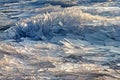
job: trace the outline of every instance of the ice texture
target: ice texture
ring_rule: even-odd
[[[0,3],[0,80],[120,80],[120,23],[120,8],[119,4],[120,4],[119,0],[1,0]]]

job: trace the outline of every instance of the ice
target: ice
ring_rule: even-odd
[[[1,0],[0,3],[0,59],[0,79],[3,80],[9,79],[10,80],[27,80],[25,79],[34,80],[119,80],[120,78],[120,49],[119,51],[120,45],[120,14],[119,16],[120,11],[119,0],[10,0],[12,1],[6,0]]]
[[[54,36],[59,34],[61,35],[65,35],[71,33],[80,35],[88,37],[90,37],[85,35],[91,33],[91,31],[97,31],[97,33],[92,34],[95,38],[95,35],[97,35],[101,36],[101,39],[105,39],[102,37],[106,37],[107,36],[104,36],[108,34],[107,38],[108,37],[112,38],[112,34],[116,35],[117,36],[116,34],[119,34],[119,23],[119,17],[108,18],[106,17],[98,16],[94,16],[90,14],[82,12],[80,8],[78,7],[74,7],[70,8],[67,8],[62,10],[62,11],[46,13],[47,14],[39,14],[33,17],[22,20],[16,23],[16,26],[13,27],[7,30],[5,33],[7,32],[7,33],[11,34],[10,38],[18,38],[18,39],[22,37],[26,37],[30,38],[34,40],[38,40],[41,39],[45,40],[46,37],[46,39],[50,39]],[[113,22],[111,21],[115,21],[118,22],[118,23],[114,23],[115,26],[116,24],[116,27],[110,26],[110,28],[106,29],[109,25],[114,25],[109,23],[112,23]],[[99,29],[104,30],[104,29],[108,31],[103,33],[99,32]],[[99,22],[94,24],[93,20],[95,20]],[[115,37],[115,39],[119,40],[119,37]],[[74,12],[73,9],[77,12],[76,13],[72,13]],[[93,24],[89,25],[89,22]],[[86,28],[88,27],[86,26],[92,26],[90,27]],[[9,37],[7,34],[6,36],[9,38]],[[107,27],[102,27],[102,26],[106,26]],[[117,33],[115,32],[118,31]],[[104,21],[104,25],[103,23]],[[92,27],[93,26],[95,27]]]
[[[9,28],[9,27],[15,23],[17,21],[13,20],[9,19],[10,18],[6,17],[8,16],[2,13],[0,13],[0,30]]]

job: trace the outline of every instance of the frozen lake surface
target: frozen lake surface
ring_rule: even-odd
[[[0,80],[120,80],[120,0],[0,0]]]

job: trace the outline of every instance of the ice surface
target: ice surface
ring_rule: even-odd
[[[1,0],[0,3],[0,61],[0,80],[7,80],[5,79],[11,80],[15,79],[16,80],[27,80],[25,79],[34,80],[119,80],[120,78],[120,49],[119,51],[120,45],[120,11],[119,0],[5,0]]]

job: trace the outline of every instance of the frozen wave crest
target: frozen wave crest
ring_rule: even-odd
[[[93,34],[97,39],[98,37],[94,35],[98,35],[102,36],[102,38],[100,39],[107,38],[118,39],[119,41],[118,37],[120,33],[120,27],[119,29],[120,21],[120,17],[109,17],[109,18],[96,15],[90,15],[92,14],[82,12],[80,8],[78,7],[73,7],[71,8],[67,8],[60,11],[47,13],[43,14],[39,14],[33,17],[22,20],[16,23],[16,26],[12,27],[4,32],[2,36],[1,37],[5,39],[18,39],[27,37],[28,38],[35,40],[48,40],[52,38],[54,36],[61,36],[59,35],[65,36],[69,33],[76,34],[84,37],[84,39],[88,38],[89,36],[93,36]],[[87,34],[88,36],[85,35]]]

